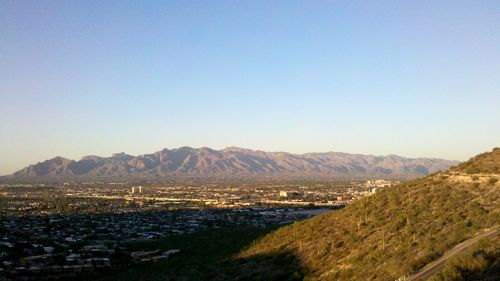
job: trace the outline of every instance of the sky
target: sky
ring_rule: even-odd
[[[396,154],[409,157],[433,157],[462,160],[500,145],[500,1],[175,1],[20,1],[0,0],[0,175],[9,174],[28,165],[58,156],[79,160],[84,155],[109,156],[117,151],[135,155],[184,146],[221,148],[235,146],[268,151],[284,151],[296,153],[333,151],[379,155]]]

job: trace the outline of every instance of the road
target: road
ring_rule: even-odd
[[[463,252],[480,240],[484,238],[491,238],[499,234],[499,230],[498,226],[496,226],[483,232],[459,244],[450,250],[446,252],[443,256],[436,260],[430,263],[425,266],[415,274],[404,280],[407,281],[422,281],[426,280],[436,273],[444,268],[447,260],[455,255]]]

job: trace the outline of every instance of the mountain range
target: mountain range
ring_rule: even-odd
[[[268,179],[350,179],[373,178],[412,178],[426,175],[447,169],[459,162],[432,158],[407,158],[395,155],[379,156],[334,152],[295,154],[284,152],[267,152],[236,147],[230,147],[220,150],[216,150],[209,148],[200,148],[182,147],[175,149],[164,149],[154,153],[134,156],[123,153],[117,153],[110,157],[86,156],[77,161],[58,157],[31,165],[16,172],[11,175],[0,177],[0,182],[46,182],[69,181],[146,181],[157,182],[181,179],[253,179],[257,178]]]

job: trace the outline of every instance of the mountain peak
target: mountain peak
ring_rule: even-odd
[[[241,152],[250,151],[255,152],[256,150],[249,149],[235,146],[228,146],[221,150],[224,151],[234,151]]]
[[[87,156],[78,161],[57,157],[25,168],[2,180],[25,182],[34,181],[54,181],[63,179],[67,181],[91,181],[95,180],[104,181],[126,180],[134,181],[138,178],[159,181],[170,179],[195,178],[201,179],[216,178],[229,178],[240,179],[244,178],[293,179],[324,179],[407,178],[416,177],[447,169],[458,162],[443,160],[426,161],[425,158],[414,159],[397,156],[375,157],[368,155],[341,153],[317,153],[295,154],[280,152],[267,152],[231,146],[218,151],[208,147],[196,148],[185,146],[174,149],[165,149],[155,153],[133,156],[122,152],[114,154],[110,157]]]

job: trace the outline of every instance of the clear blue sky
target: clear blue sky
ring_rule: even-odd
[[[90,154],[106,156],[116,152],[139,154],[183,146],[223,148],[227,145],[272,151],[306,152],[333,151],[382,155],[395,154],[412,157],[437,157],[461,160],[500,145],[500,1],[122,1],[15,1],[1,0],[0,5],[0,174],[8,174],[29,164],[59,155],[74,159]]]

